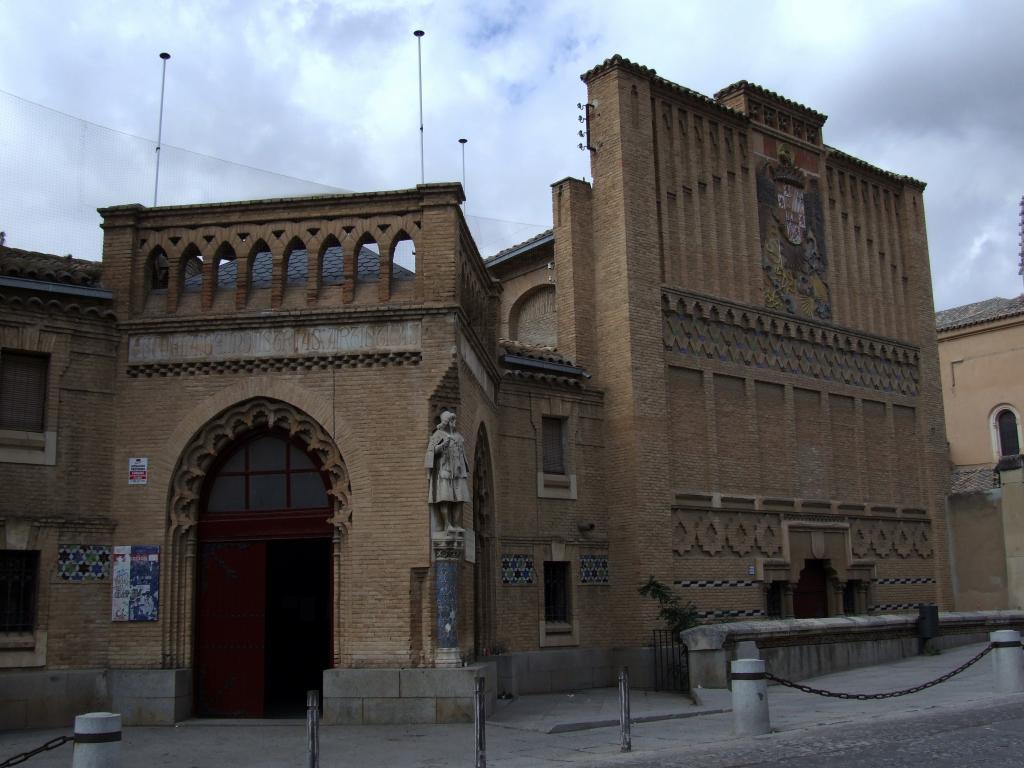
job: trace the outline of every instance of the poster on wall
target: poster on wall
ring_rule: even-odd
[[[160,570],[159,563],[159,546],[117,546],[113,547],[112,582],[112,622],[154,621],[158,620]]]
[[[148,481],[148,457],[133,457],[129,458],[128,485],[146,485]]]

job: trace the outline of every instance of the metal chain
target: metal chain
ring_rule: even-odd
[[[934,680],[906,689],[881,693],[867,694],[858,693],[836,692],[804,685],[778,677],[770,673],[765,673],[766,678],[787,687],[793,688],[803,692],[831,698],[866,701],[893,698],[916,693],[942,683],[959,674],[976,663],[993,649],[990,644],[974,657],[950,672]]]
[[[7,759],[0,763],[0,768],[8,768],[11,766],[17,765],[43,752],[55,749],[65,744],[74,740],[73,736],[59,736],[47,742],[33,750],[21,753]]]

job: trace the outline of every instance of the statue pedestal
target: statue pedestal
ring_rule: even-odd
[[[465,548],[464,532],[459,529],[435,536],[432,541],[432,552],[434,561],[436,610],[437,609],[435,667],[457,667],[462,665],[458,639],[458,591],[459,571]]]

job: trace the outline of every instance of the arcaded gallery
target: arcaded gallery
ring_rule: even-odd
[[[326,723],[449,722],[470,719],[473,680],[485,675],[488,696],[607,686],[617,664],[629,659],[641,685],[650,632],[661,627],[656,604],[637,591],[652,576],[693,606],[703,622],[901,612],[930,601],[952,608],[943,515],[948,472],[921,182],[873,166],[823,143],[824,114],[745,81],[706,97],[617,56],[584,74],[592,182],[568,178],[552,184],[552,230],[484,259],[466,226],[459,184],[428,184],[396,191],[152,208],[130,203],[100,210],[102,263],[0,248],[0,727],[64,724],[72,714],[111,707],[131,723],[170,723],[190,717],[277,717],[302,712],[307,689],[321,690]]]

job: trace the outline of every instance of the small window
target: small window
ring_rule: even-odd
[[[542,417],[542,431],[543,473],[548,474],[566,474],[565,461],[565,419],[553,417]]]
[[[785,582],[781,581],[770,582],[766,597],[766,617],[778,619],[783,617],[783,591]]]
[[[35,629],[39,555],[38,551],[8,550],[0,550],[0,632],[30,632]]]
[[[0,429],[36,432],[44,432],[48,357],[43,355],[5,351],[0,354]]]
[[[549,561],[544,563],[544,580],[545,622],[568,623],[570,619],[569,590],[569,563],[564,561],[553,562]]]
[[[857,592],[861,584],[860,580],[850,580],[844,585],[843,594],[843,613],[846,615],[855,615],[859,612],[857,604]]]
[[[1018,429],[1018,422],[1015,414],[1010,409],[1002,409],[996,417],[996,428],[999,442],[1000,456],[1015,456],[1020,454],[1020,443]]]

